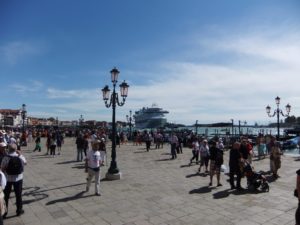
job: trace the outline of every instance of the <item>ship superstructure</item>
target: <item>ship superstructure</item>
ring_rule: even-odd
[[[146,107],[148,108],[143,107],[143,108],[135,112],[134,116],[135,120],[135,127],[138,129],[157,128],[163,127],[166,124],[167,120],[165,117],[165,114],[169,113],[169,112],[160,108],[155,104],[153,104],[150,108]]]

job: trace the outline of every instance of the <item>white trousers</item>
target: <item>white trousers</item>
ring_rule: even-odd
[[[87,186],[87,190],[89,190],[93,177],[95,177],[95,192],[96,194],[100,194],[100,177],[101,179],[100,169],[99,171],[95,171],[92,169],[88,168]]]

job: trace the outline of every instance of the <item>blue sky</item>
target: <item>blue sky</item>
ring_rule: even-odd
[[[214,0],[210,1],[192,0],[115,0],[111,1],[93,0],[86,1],[60,0],[29,0],[25,1],[9,0],[0,0],[0,75],[1,88],[0,108],[20,108],[23,103],[28,106],[28,115],[42,117],[57,117],[61,120],[77,120],[82,114],[86,120],[92,119],[111,121],[111,109],[105,108],[100,91],[107,84],[111,85],[109,72],[115,65],[120,71],[120,80],[126,80],[130,86],[128,98],[124,106],[117,108],[117,120],[125,120],[129,110],[135,111],[140,108],[150,106],[154,103],[170,112],[167,117],[170,122],[192,124],[197,120],[201,123],[205,123],[235,120],[264,123],[274,122],[276,118],[268,118],[264,109],[269,103],[272,108],[276,107],[274,99],[278,94],[282,99],[282,109],[289,102],[292,106],[292,115],[300,116],[300,90],[300,1],[253,0],[249,1],[231,0]]]

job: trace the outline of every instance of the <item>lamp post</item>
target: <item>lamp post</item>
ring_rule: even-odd
[[[126,115],[127,122],[129,123],[129,140],[132,140],[132,123],[133,121],[132,112],[130,109],[129,114],[130,115]]]
[[[234,121],[235,120],[231,119],[232,125],[232,138],[234,135]]]
[[[26,108],[26,104],[22,104],[22,109],[21,113],[22,119],[22,128],[24,134],[25,131],[25,122],[27,113]]]
[[[120,94],[122,98],[122,99],[121,103],[119,100],[118,93],[117,94],[115,90],[118,80],[118,76],[120,72],[115,68],[110,71],[111,75],[111,79],[113,86],[113,91],[111,95],[110,94],[110,90],[107,84],[102,90],[103,95],[103,99],[107,108],[112,107],[112,147],[111,158],[112,158],[110,166],[106,175],[106,178],[112,180],[121,179],[121,174],[117,166],[116,155],[116,123],[115,119],[116,115],[116,106],[122,106],[126,103],[125,102],[128,92],[129,85],[125,82],[125,81],[120,84]]]
[[[82,127],[84,120],[83,115],[80,115],[79,122],[80,129]]]
[[[266,107],[266,111],[269,117],[274,117],[276,114],[277,118],[277,140],[279,140],[280,134],[280,124],[279,122],[280,114],[284,117],[288,117],[291,109],[291,105],[288,104],[284,107],[286,107],[286,110],[287,114],[284,114],[282,110],[279,108],[280,102],[280,97],[277,96],[275,99],[275,102],[277,106],[278,107],[274,110],[274,114],[272,115],[270,114],[271,110],[271,107],[269,105]]]
[[[197,137],[198,133],[198,121],[197,119],[195,125],[196,129],[195,132]]]

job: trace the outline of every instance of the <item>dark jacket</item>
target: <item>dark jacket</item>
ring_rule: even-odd
[[[231,170],[234,169],[234,170],[239,169],[239,164],[241,156],[241,155],[238,149],[232,149],[230,150],[229,161],[229,166]]]
[[[85,143],[84,138],[79,136],[78,136],[76,140],[76,144],[78,149],[84,149]]]

